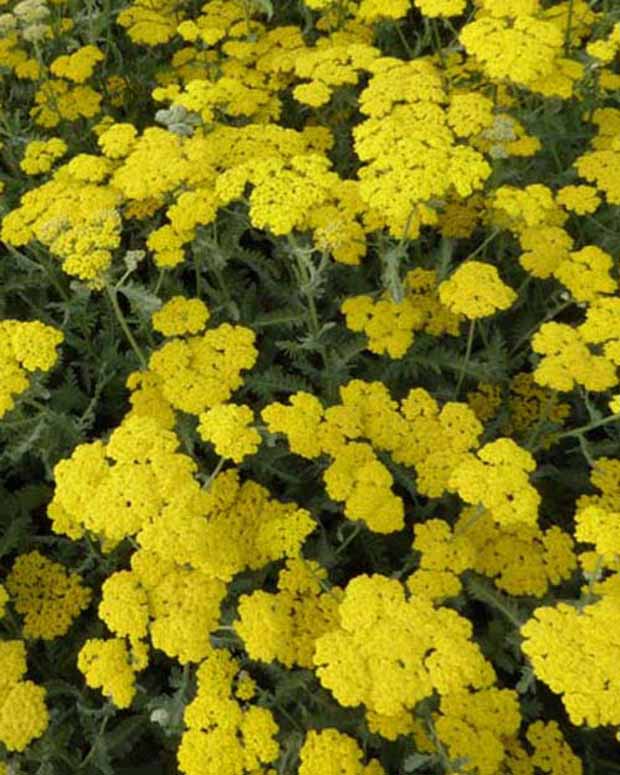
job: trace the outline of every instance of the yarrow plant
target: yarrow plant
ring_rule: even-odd
[[[620,148],[620,7],[609,0],[111,0],[6,0],[0,9],[0,582],[0,775],[614,775],[620,755]]]

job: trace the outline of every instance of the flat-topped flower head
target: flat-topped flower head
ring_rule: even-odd
[[[456,314],[462,314],[471,319],[476,319],[489,316],[500,310],[508,309],[516,299],[517,295],[510,287],[503,283],[496,268],[489,264],[476,261],[467,261],[460,266],[450,277],[439,286],[439,295],[441,302]]]

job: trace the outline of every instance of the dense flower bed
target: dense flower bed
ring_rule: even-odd
[[[610,0],[5,0],[0,3],[0,241],[0,774],[5,775],[409,775],[609,775],[620,770],[620,7]]]

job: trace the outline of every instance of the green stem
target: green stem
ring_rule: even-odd
[[[592,430],[620,420],[620,413],[618,413],[580,427],[576,429],[559,434],[554,437],[558,440],[563,438],[578,437]]]
[[[203,489],[208,490],[213,482],[217,476],[221,471],[227,459],[226,457],[221,457],[217,464],[204,486]]]
[[[354,527],[351,533],[335,550],[335,554],[338,555],[343,552],[346,547],[354,540],[361,531],[362,527],[361,523],[354,523]]]
[[[153,295],[158,295],[159,291],[160,291],[164,276],[165,269],[161,269],[153,292],[155,294]]]
[[[519,631],[525,622],[515,616],[511,610],[505,605],[499,595],[487,586],[470,582],[470,587],[473,587],[472,594],[476,599],[488,605],[504,615],[515,627]]]
[[[465,260],[470,260],[482,252],[486,246],[496,238],[500,234],[501,230],[499,229],[494,229],[487,239],[483,241],[477,249],[467,256]]]
[[[444,56],[443,49],[437,26],[435,19],[431,19],[427,21],[430,24],[432,35],[435,51],[440,61],[443,68],[447,67],[446,66],[446,61]]]
[[[574,8],[574,0],[568,0],[567,21],[565,33],[564,44],[564,50],[565,56],[569,56],[572,33],[573,12]]]
[[[556,309],[549,313],[540,321],[526,332],[515,344],[510,352],[511,359],[518,351],[524,343],[528,342],[531,337],[544,323],[548,322],[554,318],[564,310],[575,303],[572,299],[560,304]]]
[[[105,289],[118,322],[137,357],[142,369],[146,371],[148,368],[146,360],[130,329],[119,305],[116,290],[115,288],[111,288],[108,282],[105,282]]]
[[[395,20],[394,24],[397,34],[409,59],[413,59],[414,55],[406,39],[399,23]]]
[[[470,358],[472,350],[475,328],[476,320],[474,317],[470,322],[465,356],[460,370],[455,392],[455,400],[458,400],[459,393],[465,376],[466,371]]]

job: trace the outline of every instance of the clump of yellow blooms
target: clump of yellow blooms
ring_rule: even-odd
[[[562,52],[563,39],[561,31],[550,21],[542,18],[540,2],[509,4],[483,0],[478,18],[463,27],[460,36],[460,40],[469,54],[479,61],[486,75],[495,82],[508,80],[516,84],[536,90],[545,79],[551,76]]]
[[[21,555],[16,559],[6,581],[6,587],[13,599],[15,610],[24,617],[23,635],[27,638],[40,638],[51,640],[65,634],[79,613],[88,607],[91,597],[91,590],[83,586],[81,577],[75,573],[68,573],[63,565],[50,560],[37,551]]]
[[[292,395],[289,407],[277,402],[267,406],[261,414],[270,431],[287,435],[292,452],[311,458],[327,453],[334,460],[324,474],[328,493],[333,499],[346,501],[345,512],[350,519],[363,519],[371,529],[381,532],[391,532],[403,527],[403,502],[391,492],[392,474],[377,457],[374,449],[389,452],[395,462],[416,468],[419,492],[432,497],[439,497],[447,488],[450,475],[466,452],[476,446],[482,427],[472,410],[465,404],[450,401],[442,407],[422,388],[412,388],[399,406],[391,397],[383,384],[353,380],[341,389],[342,404],[324,409],[316,397],[302,393]]]
[[[335,761],[342,775],[383,775],[384,770],[376,759],[365,765],[362,762],[363,752],[355,739],[335,729],[328,728],[320,730],[311,730],[307,733],[300,751],[300,760],[299,775],[322,775],[332,771]]]
[[[617,595],[607,594],[596,602],[584,606],[580,609],[573,605],[562,602],[536,609],[533,616],[520,630],[524,638],[522,649],[531,662],[537,677],[549,686],[552,691],[560,695],[571,722],[576,725],[585,724],[590,727],[620,724],[620,711],[617,698],[620,688],[615,667],[620,656],[620,641],[618,637],[620,618],[620,600]]]
[[[49,715],[45,702],[46,690],[30,680],[23,680],[27,669],[25,645],[22,640],[2,640],[0,644],[0,662],[2,666],[2,677],[0,681],[0,740],[9,751],[23,752],[30,742],[43,734],[48,727]]]
[[[603,566],[613,567],[615,562],[620,556],[620,531],[618,525],[618,513],[595,505],[591,505],[577,511],[575,518],[576,523],[575,536],[581,542],[594,544],[596,553],[599,557]]]
[[[378,458],[370,445],[362,442],[350,442],[339,449],[334,460],[324,473],[324,479],[327,493],[332,499],[345,502],[344,514],[351,520],[363,520],[370,529],[382,533],[388,533],[401,529],[404,524],[404,506],[402,500],[392,492],[393,478],[389,470]]]
[[[496,775],[505,757],[505,740],[517,733],[521,722],[521,717],[517,692],[512,690],[486,687],[475,692],[464,688],[442,695],[439,706],[439,713],[434,723],[437,735],[450,754],[450,758],[454,760],[463,758],[466,762],[462,769],[465,773],[477,773],[477,775]]]
[[[112,16],[106,6],[71,16],[63,0],[0,1],[0,78],[4,86],[2,162],[6,177],[0,239],[8,247],[6,263],[27,274],[26,293],[10,280],[0,312],[40,304],[27,296],[31,275],[54,281],[42,321],[0,320],[0,420],[18,405],[1,429],[28,453],[47,442],[68,403],[72,420],[53,465],[54,491],[46,507],[52,531],[90,548],[78,573],[8,536],[7,574],[0,586],[0,745],[0,774],[39,766],[61,754],[50,737],[64,728],[63,699],[48,713],[45,687],[26,679],[26,643],[63,637],[94,599],[98,617],[71,655],[88,686],[121,710],[155,711],[166,735],[183,723],[176,764],[183,775],[270,775],[293,768],[301,775],[383,775],[384,767],[462,775],[583,775],[583,752],[598,768],[598,740],[607,748],[620,721],[620,460],[610,458],[620,407],[620,285],[611,211],[620,201],[620,27],[609,4],[576,0],[212,0],[127,0]],[[142,368],[123,375],[126,407],[119,406],[114,376],[73,369],[47,408],[25,393],[56,365],[65,335],[67,359],[83,353],[116,363],[110,335],[115,325],[130,341]],[[182,665],[176,697],[138,695],[166,685],[160,668]],[[536,682],[558,695],[567,714],[565,736]],[[36,645],[38,679],[64,643]],[[28,480],[14,501],[34,519]],[[125,54],[144,58],[144,78],[129,73]],[[112,727],[92,740],[91,760],[116,733]],[[584,494],[576,462],[580,453],[592,472]],[[13,465],[11,438],[0,458]],[[339,321],[323,320],[327,309],[343,313]],[[50,726],[48,738],[19,757]],[[568,497],[575,501],[574,517],[563,512]],[[25,99],[13,120],[14,94]],[[552,502],[569,474],[569,490]],[[385,755],[380,738],[397,743]]]
[[[398,303],[386,298],[374,302],[370,296],[360,295],[346,300],[342,305],[341,309],[346,318],[347,327],[354,331],[363,331],[369,338],[368,350],[381,355],[386,353],[393,358],[401,358],[412,344],[414,337],[413,332],[421,327],[423,320],[423,314],[406,300]]]
[[[189,565],[209,576],[227,582],[236,574],[248,569],[257,570],[272,561],[297,556],[307,536],[314,530],[316,523],[307,510],[299,508],[293,501],[286,503],[273,499],[267,489],[250,480],[241,483],[237,469],[229,469],[215,477],[207,489],[203,489],[196,500],[182,498],[175,507],[166,509],[150,524],[143,527],[138,537],[141,547],[168,560],[173,560],[180,566]]]
[[[439,286],[439,295],[441,302],[455,314],[461,314],[471,319],[476,319],[492,315],[498,310],[504,310],[510,307],[518,296],[510,287],[503,283],[496,268],[490,264],[474,261],[467,261],[459,266],[453,274]]]
[[[323,45],[299,54],[295,62],[295,74],[302,78],[309,79],[309,83],[300,84],[293,91],[295,98],[302,103],[318,107],[329,102],[333,89],[345,84],[357,84],[359,77],[359,71],[365,70],[381,54],[377,48],[362,44],[350,45]]]
[[[416,7],[418,7],[424,16],[429,18],[440,17],[446,17],[455,16],[463,12],[466,4],[464,0],[414,0]]]
[[[369,338],[368,350],[378,354],[386,353],[393,358],[401,358],[414,342],[414,331],[425,331],[435,336],[447,333],[458,336],[460,317],[445,306],[439,298],[435,272],[417,268],[408,272],[404,281],[405,296],[400,302],[393,301],[387,292],[377,301],[366,295],[361,295],[349,298],[341,305],[341,310],[345,316],[347,327],[354,331],[363,331]]]
[[[617,385],[617,367],[620,363],[620,299],[614,296],[598,296],[588,305],[585,321],[576,327],[556,322],[544,323],[532,339],[532,350],[543,355],[534,372],[534,378],[538,383],[560,391],[571,391],[576,383],[592,391],[604,391]]]
[[[68,148],[65,142],[59,138],[52,138],[46,141],[38,140],[31,141],[26,147],[24,156],[20,163],[21,168],[27,175],[35,175],[47,172],[51,170],[55,161],[60,158],[66,153]]]
[[[254,414],[249,406],[223,403],[212,407],[200,415],[198,429],[199,434],[203,440],[213,443],[216,453],[222,457],[229,458],[239,465],[246,456],[255,454],[261,442],[261,437],[258,431],[250,425],[254,422]]]
[[[340,594],[339,588],[323,589],[322,583],[327,577],[327,572],[315,562],[301,558],[288,560],[285,568],[279,575],[277,594],[272,594],[259,590],[239,598],[238,619],[234,624],[235,630],[243,640],[248,654],[252,659],[267,662],[276,660],[290,668],[294,665],[313,668],[314,641],[337,624],[336,615]]]
[[[553,274],[570,292],[573,297],[580,302],[591,302],[605,294],[611,294],[618,288],[618,281],[613,278],[610,273],[614,264],[612,256],[597,246],[592,245],[570,253],[567,258],[559,263]]]
[[[29,373],[51,370],[57,362],[58,356],[57,348],[64,338],[63,332],[39,321],[22,321],[7,319],[0,321],[0,418],[15,406],[15,398],[30,387]]]
[[[258,353],[254,345],[255,335],[252,330],[243,326],[224,323],[216,328],[210,329],[203,334],[184,338],[175,338],[167,342],[150,356],[149,369],[160,378],[162,393],[173,407],[189,413],[198,415],[208,409],[228,400],[233,392],[242,385],[241,372],[254,366]]]
[[[569,185],[561,188],[558,192],[556,197],[556,201],[568,210],[578,215],[582,215],[595,212],[599,207],[601,200],[595,187],[584,185]]]
[[[226,590],[223,582],[200,570],[182,566],[166,557],[147,550],[138,550],[131,558],[132,571],[120,571],[109,577],[104,586],[99,615],[115,635],[128,637],[133,647],[148,634],[154,647],[183,663],[200,661],[210,648],[209,633],[216,628],[220,612],[220,606]],[[144,644],[139,644],[139,648],[144,651]]]
[[[449,480],[453,471],[469,450],[476,447],[483,428],[468,404],[447,401],[442,408],[425,389],[413,387],[401,402],[400,413],[405,421],[400,435],[394,439],[392,456],[395,461],[415,468],[417,476],[417,488],[420,493],[429,497],[440,497],[449,487]]]
[[[155,330],[161,333],[166,337],[181,336],[187,334],[196,334],[204,329],[210,316],[208,308],[201,300],[196,298],[190,299],[180,296],[174,296],[152,315],[152,325]]]
[[[458,493],[465,502],[474,505],[480,505],[489,511],[493,520],[503,527],[523,523],[527,525],[536,525],[538,517],[538,509],[541,498],[537,491],[529,481],[529,474],[536,469],[536,462],[530,452],[516,444],[512,439],[504,437],[486,444],[474,454],[463,455],[463,461],[455,467],[449,481],[450,489]]]
[[[211,649],[197,670],[198,690],[196,696],[185,709],[184,720],[186,727],[177,754],[179,770],[186,775],[198,775],[205,772],[216,772],[222,775],[247,775],[265,771],[265,766],[275,760],[279,753],[279,746],[275,738],[278,727],[270,710],[253,704],[241,706],[233,694],[233,681],[240,667],[227,651]]]
[[[354,578],[348,583],[338,609],[339,625],[317,639],[314,660],[321,683],[332,692],[340,704],[347,706],[365,705],[366,709],[387,716],[398,716],[435,691],[442,695],[471,688],[491,687],[495,680],[495,673],[490,663],[486,661],[477,645],[470,640],[472,630],[470,622],[451,609],[434,607],[427,598],[413,596],[406,598],[404,586],[397,580],[377,575],[362,575]]]
[[[150,417],[132,416],[125,420],[111,435],[106,445],[100,440],[77,446],[70,459],[62,460],[55,466],[56,490],[48,511],[55,531],[76,538],[88,531],[109,542],[115,543],[130,535],[134,535],[173,502],[181,504],[199,496],[200,487],[193,477],[197,464],[188,457],[177,452],[179,441],[174,433],[159,426],[158,422]]]
[[[130,5],[122,10],[118,16],[118,23],[127,30],[129,36],[134,42],[149,45],[155,45],[168,42],[174,35],[180,20],[179,16],[181,4],[176,0],[167,0],[154,6],[150,0],[135,0]]]
[[[136,371],[129,375],[126,382],[126,386],[131,392],[129,399],[132,409],[125,415],[126,419],[135,416],[148,417],[157,421],[160,426],[168,430],[172,430],[175,424],[175,412],[170,403],[165,397],[162,391],[162,381],[160,377],[151,371]]]
[[[119,192],[102,182],[100,176],[101,159],[97,160],[98,171],[93,181],[89,180],[89,174],[85,166],[91,166],[88,158],[81,161],[77,158],[68,164],[58,168],[47,183],[24,194],[19,207],[13,210],[3,219],[1,234],[3,240],[17,247],[25,245],[34,240],[41,242],[61,261],[64,271],[96,286],[101,282],[102,273],[110,266],[113,251],[120,245],[121,218],[117,209],[121,199]]]
[[[103,53],[94,45],[88,45],[80,48],[69,55],[63,55],[56,58],[50,65],[50,72],[57,77],[66,79],[76,83],[82,83],[88,79],[93,73],[96,63],[103,61],[105,58]]]
[[[482,187],[491,170],[483,156],[466,144],[459,144],[448,122],[448,113],[444,106],[448,101],[439,70],[427,59],[418,59],[406,62],[390,57],[379,57],[368,66],[371,76],[368,85],[359,98],[359,110],[369,118],[353,128],[354,149],[362,164],[359,173],[361,197],[381,216],[393,237],[416,239],[422,226],[437,224],[437,210],[429,203],[443,200],[450,191],[463,199]]]
[[[481,512],[470,507],[463,510],[462,514],[454,529],[456,542],[466,545],[473,556],[468,567],[492,579],[497,587],[514,596],[523,595],[542,597],[551,586],[570,579],[577,566],[572,537],[557,526],[542,530],[537,526],[523,523],[501,526],[496,523],[487,511]]]
[[[574,244],[571,236],[563,229],[558,226],[548,226],[543,224],[519,229],[518,236],[523,252],[519,258],[520,265],[535,278],[545,279],[551,276],[555,270],[564,260],[568,259],[570,251]]]
[[[558,772],[566,773],[566,775],[582,775],[583,771],[582,762],[574,753],[563,737],[557,722],[553,721],[547,722],[538,721],[529,725],[526,735],[528,742],[535,749],[530,759],[532,766],[551,773]]]
[[[545,185],[536,183],[520,188],[506,184],[496,189],[491,197],[489,217],[495,225],[509,229],[518,235],[526,234],[528,229],[546,227],[562,227],[569,216],[557,202],[551,189]]]
[[[126,708],[130,706],[136,691],[135,682],[135,672],[141,668],[133,663],[132,654],[123,638],[113,638],[108,640],[98,639],[89,639],[79,652],[77,665],[79,669],[84,675],[88,686],[97,689],[101,689],[105,696],[109,697],[118,708]]]

